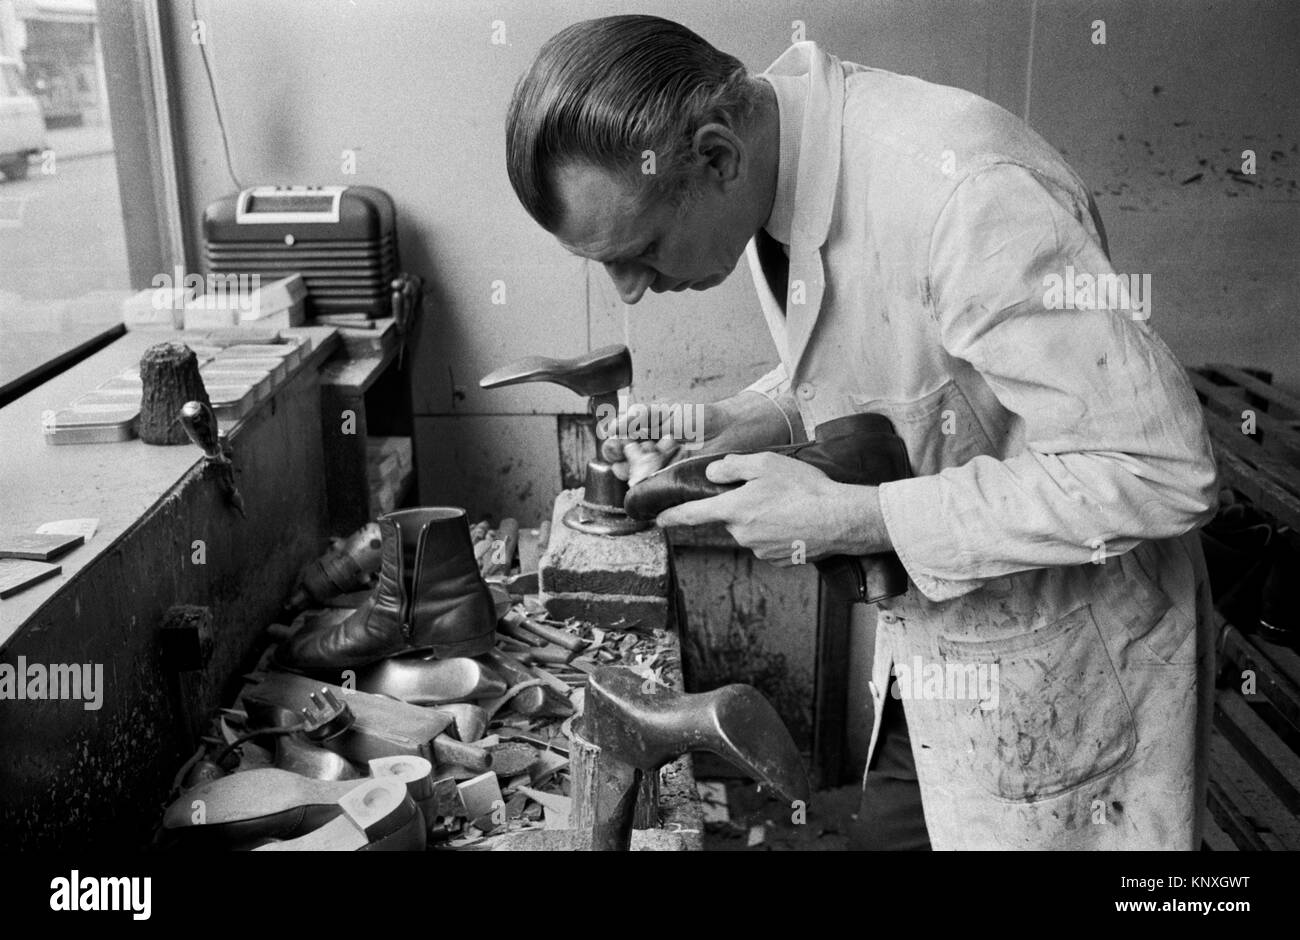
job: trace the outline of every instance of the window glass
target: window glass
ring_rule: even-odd
[[[0,0],[0,388],[36,363],[77,346],[121,320],[121,299],[132,294],[96,5],[92,0],[43,0],[40,4]]]

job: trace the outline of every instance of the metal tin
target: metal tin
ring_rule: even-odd
[[[253,389],[257,401],[261,401],[271,396],[274,383],[271,373],[239,370],[221,371],[223,370],[210,371],[206,368],[199,371],[206,387],[210,385],[221,386],[247,386]]]
[[[251,411],[257,399],[256,390],[245,384],[234,384],[232,385],[214,385],[207,388],[212,407],[219,420],[231,422],[241,419]]]
[[[277,344],[246,344],[229,347],[224,352],[232,358],[278,358],[284,361],[287,369],[291,372],[303,359],[303,347],[301,343],[281,343]]]
[[[135,435],[134,424],[139,412],[139,404],[129,405],[110,402],[90,403],[62,409],[46,417],[43,422],[43,429],[46,442],[50,444],[111,443],[128,440]]]
[[[233,357],[224,352],[204,367],[209,371],[224,372],[269,373],[277,384],[284,380],[288,372],[284,360],[271,357]]]

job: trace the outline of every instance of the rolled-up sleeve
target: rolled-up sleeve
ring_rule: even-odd
[[[885,525],[901,559],[923,594],[936,602],[961,595],[992,578],[1035,568],[1081,564],[1128,551],[1140,541],[1178,536],[1210,518],[1215,505],[1216,469],[1199,404],[1177,359],[1145,323],[1144,315],[1160,316],[1158,305],[1136,310],[1138,301],[1152,302],[1152,294],[1117,294],[1127,309],[1109,309],[1080,294],[1070,310],[1067,280],[1115,273],[1090,230],[1026,168],[1000,164],[982,171],[959,184],[936,220],[928,256],[930,300],[943,348],[978,371],[1003,406],[1020,419],[1025,449],[1004,460],[985,455],[936,474],[882,485],[879,491]]]

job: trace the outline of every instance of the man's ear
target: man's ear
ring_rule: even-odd
[[[708,123],[698,128],[693,137],[693,151],[710,181],[718,184],[727,189],[741,178],[747,156],[743,142],[729,127],[720,123]]]

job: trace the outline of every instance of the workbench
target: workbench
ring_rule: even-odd
[[[0,602],[0,663],[102,664],[104,689],[99,710],[85,710],[83,701],[33,700],[0,702],[0,735],[6,755],[0,766],[0,844],[10,848],[140,848],[147,843],[176,775],[219,707],[230,702],[265,648],[265,628],[279,616],[302,564],[322,552],[331,533],[331,503],[344,490],[364,485],[353,451],[337,453],[339,446],[365,444],[364,423],[355,436],[331,440],[340,407],[360,408],[374,378],[392,363],[395,349],[385,347],[326,363],[341,344],[334,328],[286,330],[309,341],[312,352],[274,393],[226,430],[248,518],[242,520],[225,501],[197,446],[149,446],[137,439],[108,444],[53,445],[45,441],[41,417],[136,364],[148,345],[187,338],[170,331],[133,331],[0,410],[4,488],[0,493],[0,516],[13,531],[33,531],[48,520],[98,518],[98,530],[88,542],[56,560],[62,574]],[[675,849],[700,847],[702,826],[689,755],[664,768],[657,785],[647,785],[649,829],[637,837],[640,846]],[[212,645],[201,668],[180,673],[161,654],[159,633],[168,610],[180,603],[207,607],[213,616]],[[660,600],[660,625],[670,631],[663,680],[681,689],[680,647],[674,608]]]
[[[0,702],[0,734],[6,758],[0,764],[0,844],[7,846],[137,846],[206,717],[221,701],[291,588],[301,565],[324,549],[328,539],[320,414],[320,367],[339,344],[332,327],[291,330],[311,343],[311,354],[276,390],[228,430],[248,519],[241,519],[226,503],[195,445],[150,446],[137,439],[109,444],[53,445],[45,443],[41,416],[136,364],[147,346],[181,337],[172,331],[133,331],[0,410],[1,518],[8,529],[30,532],[45,521],[97,517],[99,530],[87,543],[61,558],[62,574],[0,602],[0,663],[103,664],[105,690],[99,710],[86,710],[82,701],[35,700]],[[167,670],[159,655],[157,631],[167,608],[184,602],[212,607],[215,638],[206,668],[184,675]]]

